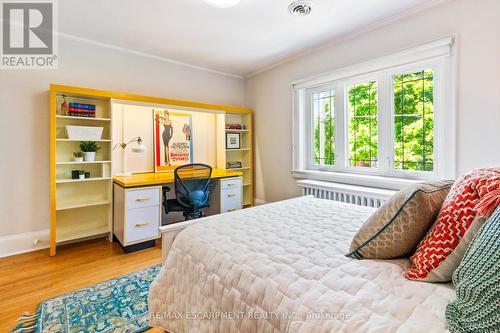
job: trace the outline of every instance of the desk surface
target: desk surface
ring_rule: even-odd
[[[113,181],[121,186],[126,188],[128,187],[147,186],[165,184],[174,182],[174,172],[163,172],[161,173],[149,173],[135,174],[131,176],[117,176],[113,177]],[[229,170],[219,169],[212,169],[212,179],[224,178],[242,176],[242,172]]]

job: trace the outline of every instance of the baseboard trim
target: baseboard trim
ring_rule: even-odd
[[[268,202],[262,199],[254,198],[254,202],[256,206],[265,204]]]
[[[14,255],[38,250],[43,249],[49,248],[50,244],[50,231],[51,230],[47,229],[37,231],[3,236],[0,236],[0,258]]]

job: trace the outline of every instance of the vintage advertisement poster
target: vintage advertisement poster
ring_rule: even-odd
[[[156,110],[155,108],[154,113],[154,128],[155,150],[155,172],[162,171],[170,171],[181,165],[192,163],[192,134],[191,115],[179,112],[166,110]]]

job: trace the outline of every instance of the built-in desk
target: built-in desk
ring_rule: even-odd
[[[145,186],[159,185],[166,184],[174,182],[174,172],[163,172],[161,173],[147,173],[135,174],[131,176],[115,176],[113,179],[114,183],[126,188],[132,187]],[[242,172],[229,170],[219,169],[213,169],[211,178],[216,179],[234,177],[242,176]]]
[[[159,228],[162,225],[180,222],[184,220],[182,213],[176,212],[165,213],[162,206],[163,198],[162,187],[168,187],[172,190],[165,192],[168,199],[175,198],[174,183],[174,172],[166,172],[162,173],[153,173],[135,174],[131,176],[118,176],[113,178],[113,233],[125,249],[126,253],[154,245],[154,240],[160,237]],[[210,202],[210,207],[203,209],[205,215],[213,215],[242,208],[243,189],[242,178],[242,172],[222,169],[213,169],[211,177],[214,181],[211,187]],[[198,176],[193,172],[193,177]],[[183,178],[187,174],[183,173]]]

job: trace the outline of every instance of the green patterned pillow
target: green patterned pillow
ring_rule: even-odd
[[[456,288],[457,299],[447,306],[445,315],[449,330],[453,333],[479,332],[486,333],[500,332],[500,206],[477,233],[467,251],[462,262],[453,275],[453,283]]]

